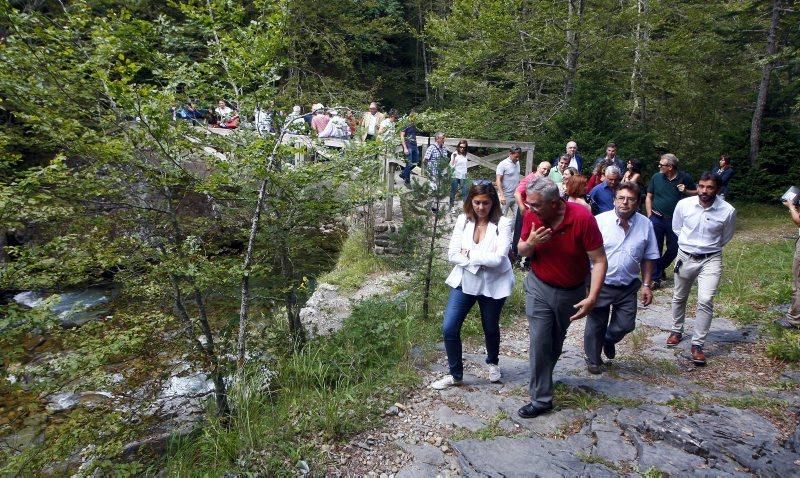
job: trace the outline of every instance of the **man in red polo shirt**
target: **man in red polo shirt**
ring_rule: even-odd
[[[571,322],[587,315],[597,300],[607,269],[607,264],[602,237],[595,219],[583,206],[561,200],[557,185],[547,178],[536,178],[526,188],[528,210],[525,214],[518,248],[519,254],[531,258],[531,269],[524,282],[526,297],[526,315],[528,319],[530,338],[529,357],[531,372],[529,387],[531,401],[517,412],[523,418],[533,418],[553,409],[553,369],[562,351],[567,329]],[[590,261],[592,265],[589,292],[587,296],[585,280],[590,271]]]

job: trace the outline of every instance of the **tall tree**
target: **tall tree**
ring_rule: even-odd
[[[758,91],[751,123],[750,134],[750,149],[748,157],[751,166],[755,167],[757,163],[760,145],[763,116],[769,90],[770,80],[776,61],[775,56],[777,52],[777,40],[779,23],[782,7],[780,0],[772,0],[771,7],[770,23],[767,33],[766,55],[762,61],[761,78],[758,88]]]

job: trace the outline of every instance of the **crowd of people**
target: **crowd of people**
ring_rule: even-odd
[[[697,283],[697,310],[691,337],[690,358],[698,366],[707,364],[704,349],[713,314],[713,300],[718,291],[722,270],[722,248],[732,239],[737,211],[724,198],[732,173],[728,156],[721,157],[719,168],[703,173],[696,184],[689,174],[679,169],[679,159],[673,154],[662,154],[657,164],[659,171],[645,184],[640,160],[621,161],[614,143],[607,145],[606,154],[595,161],[589,177],[581,174],[584,162],[572,140],[553,162],[541,162],[531,174],[520,177],[520,147],[511,147],[508,157],[498,164],[494,180],[474,180],[465,196],[462,213],[457,217],[447,253],[453,268],[446,282],[452,289],[444,312],[443,335],[450,373],[430,384],[435,390],[460,385],[464,379],[460,330],[470,308],[478,302],[485,339],[488,381],[501,381],[499,320],[504,303],[514,286],[513,264],[518,256],[525,259],[525,311],[529,325],[530,401],[518,410],[519,417],[533,418],[553,409],[553,370],[562,351],[569,325],[585,317],[584,350],[588,373],[603,374],[604,361],[616,358],[616,344],[635,329],[638,303],[647,306],[653,301],[653,291],[662,285],[673,262],[672,329],[665,345],[676,346],[684,339],[687,302],[692,286]],[[449,164],[456,170],[468,144],[461,140]],[[453,185],[463,189],[462,173],[453,174]],[[800,218],[800,209],[795,208],[792,216]]]

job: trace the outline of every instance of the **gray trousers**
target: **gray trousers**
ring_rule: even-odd
[[[556,363],[563,350],[563,345],[570,322],[569,318],[576,313],[575,304],[586,298],[586,287],[582,285],[574,289],[567,290],[551,287],[540,280],[530,271],[523,282],[526,296],[526,315],[528,320],[530,337],[529,358],[531,373],[529,384],[529,391],[532,402],[539,402],[543,404],[551,404],[553,399],[553,371]]]
[[[692,259],[683,252],[678,251],[676,266],[680,263],[680,271],[674,275],[674,289],[672,303],[672,311],[673,321],[672,332],[683,333],[686,314],[686,306],[693,283],[697,281],[697,302],[694,329],[691,344],[697,346],[703,346],[711,324],[713,313],[713,300],[717,293],[723,268],[722,253],[700,260]]]
[[[634,330],[637,311],[637,293],[641,285],[641,281],[637,279],[627,286],[617,287],[603,284],[595,306],[586,318],[584,337],[584,347],[587,363],[594,365],[602,365],[601,354],[603,343],[617,344],[626,335]]]
[[[800,325],[800,239],[798,239],[795,246],[795,251],[793,261],[793,270],[792,268],[793,281],[792,288],[793,292],[791,305],[787,313],[786,319],[791,323],[796,325]]]

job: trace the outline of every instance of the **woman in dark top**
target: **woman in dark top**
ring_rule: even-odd
[[[713,173],[719,178],[720,186],[718,194],[725,201],[728,191],[728,184],[734,172],[730,165],[730,157],[725,154],[721,154],[719,162],[719,167]]]

